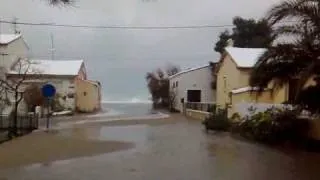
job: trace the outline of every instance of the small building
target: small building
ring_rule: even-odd
[[[99,111],[101,108],[101,85],[100,83],[95,81],[85,80],[78,79],[77,81],[76,79],[76,111],[86,113]]]
[[[190,102],[195,103],[211,103],[215,102],[216,98],[215,94],[215,88],[213,85],[215,81],[214,80],[212,65],[207,65],[185,70],[178,73],[169,77],[170,91],[174,98],[173,108],[178,111],[183,112],[184,108],[184,103]]]
[[[234,105],[238,103],[244,102],[253,103],[264,103],[277,104],[285,102],[289,96],[289,90],[288,85],[276,90],[271,88],[272,86],[268,88],[258,96],[257,92],[258,88],[249,86],[249,80],[251,71],[261,55],[266,51],[266,49],[254,48],[245,48],[227,47],[220,60],[218,64],[216,69],[217,85],[217,103],[218,107],[223,108],[229,108],[229,114],[232,114],[234,111]]]

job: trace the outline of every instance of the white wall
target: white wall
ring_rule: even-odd
[[[170,79],[170,90],[172,90],[173,89],[176,94],[175,102],[175,109],[180,111],[181,113],[183,109],[183,107],[181,101],[182,98],[184,98],[184,101],[187,102],[187,91],[190,90],[201,90],[201,102],[215,102],[216,98],[215,96],[216,92],[212,90],[211,85],[213,78],[210,67],[206,65],[206,67],[187,72],[180,74],[175,76]],[[173,83],[176,83],[174,82],[178,82],[178,87],[173,88]]]
[[[61,78],[55,78],[53,79],[47,79],[47,82],[52,84],[52,85],[56,87],[56,92],[60,94],[61,96],[65,96],[66,98],[66,100],[60,99],[60,103],[67,109],[75,110],[75,105],[76,107],[75,101],[75,83],[74,78],[69,79]],[[74,96],[73,98],[69,98],[67,95],[71,93],[74,94]]]
[[[56,93],[59,93],[62,97],[65,96],[65,100],[62,98],[60,98],[60,103],[64,108],[66,110],[75,110],[76,105],[75,98],[76,97],[75,90],[75,78],[73,77],[68,78],[64,77],[56,77],[54,78],[44,78],[38,79],[34,78],[25,80],[23,84],[20,88],[21,91],[25,91],[24,90],[27,86],[31,84],[35,84],[44,85],[44,84],[49,83],[53,85],[56,89]],[[22,114],[26,113],[27,109],[26,110],[27,107],[23,101],[19,105],[19,113]],[[11,102],[14,102],[14,98],[13,94],[9,94]],[[69,99],[68,94],[73,92],[74,96],[75,97]]]
[[[20,58],[26,58],[28,54],[28,48],[21,36],[20,38],[12,42],[7,45],[1,45],[0,48],[0,67],[2,67],[6,68],[6,70],[10,69],[14,62],[15,62]],[[9,55],[6,55],[7,54]]]

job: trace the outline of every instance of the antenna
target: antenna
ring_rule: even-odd
[[[51,50],[50,48],[51,54],[51,59],[54,60],[55,56],[55,51],[54,42],[53,33],[50,34],[51,44]]]

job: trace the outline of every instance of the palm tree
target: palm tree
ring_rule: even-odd
[[[250,82],[251,86],[255,86],[260,87],[261,91],[270,84],[271,81],[275,88],[280,87],[294,79],[298,82],[294,85],[296,90],[292,103],[297,104],[303,87],[310,78],[320,75],[320,0],[287,0],[273,7],[269,12],[266,18],[270,24],[274,26],[274,35],[275,37],[274,46],[270,47],[259,59],[254,68],[251,74]],[[285,37],[288,40],[285,42],[279,42],[280,39]]]

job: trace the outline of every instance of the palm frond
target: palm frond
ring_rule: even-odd
[[[285,25],[279,26],[274,29],[273,33],[275,36],[275,38],[278,38],[284,36],[288,36],[294,38],[298,38],[298,39],[304,36],[305,36],[306,32],[304,28],[301,24],[296,24],[292,25]],[[317,31],[312,27],[308,28],[308,34],[312,35],[314,37],[319,36]]]
[[[310,57],[307,57],[308,53],[305,53],[305,50],[300,48],[297,44],[279,44],[274,47],[270,47],[267,52],[266,52],[260,57],[253,70],[251,74],[250,81],[250,85],[256,87],[261,87],[262,89],[268,86],[271,81],[274,81],[274,86],[280,86],[284,85],[286,81],[293,77],[299,76],[299,73],[306,67],[309,62]]]
[[[319,18],[318,18],[320,13],[319,10],[319,1],[317,0],[287,0],[274,7],[268,12],[267,19],[271,24],[275,24],[284,20],[289,19],[300,22],[304,22],[305,23],[307,22],[315,24],[319,24]]]

